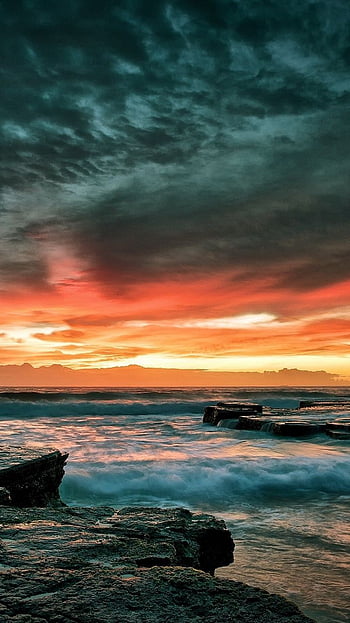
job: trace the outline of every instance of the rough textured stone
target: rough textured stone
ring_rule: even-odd
[[[24,574],[17,570],[3,574],[2,589],[0,593],[0,606],[2,610],[2,623],[140,623],[249,623],[305,623],[310,620],[301,614],[297,607],[280,597],[271,595],[267,592],[228,580],[213,578],[203,572],[189,568],[175,567],[154,567],[150,569],[99,569],[98,574],[93,568],[77,569],[69,571],[54,568],[45,573],[35,570],[30,574]]]
[[[46,565],[53,566],[64,564],[68,568],[75,567],[77,559],[88,564],[98,563],[105,566],[130,565],[148,567],[156,565],[176,565],[189,566],[213,573],[216,567],[230,564],[233,560],[234,545],[232,538],[223,521],[209,515],[193,513],[181,508],[165,509],[137,507],[124,508],[118,511],[105,507],[93,509],[63,507],[59,509],[15,509],[3,506],[0,510],[1,534],[3,548],[0,552],[0,563],[12,566],[36,566],[44,560]]]
[[[191,513],[184,509],[125,508],[118,511],[108,507],[92,508],[17,508],[2,506],[0,510],[0,619],[1,623],[134,623],[304,623],[311,620],[301,614],[295,605],[278,596],[229,580],[215,578],[199,569],[212,571],[216,565],[227,565],[232,561],[233,543],[224,523],[209,515]]]
[[[6,447],[0,446],[0,487],[4,488],[10,493],[5,502],[7,496],[1,495],[0,504],[9,503],[17,507],[45,506],[62,504],[58,489],[64,474],[64,468],[68,454],[61,454],[60,450],[48,449],[44,450],[22,447]]]

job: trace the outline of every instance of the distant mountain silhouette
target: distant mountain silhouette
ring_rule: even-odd
[[[350,385],[350,379],[323,371],[313,371],[294,369],[284,369],[277,371],[251,372],[219,372],[215,371],[154,368],[146,368],[136,365],[103,369],[73,369],[57,364],[35,368],[29,362],[21,365],[0,365],[0,386],[41,387],[81,386],[132,387],[170,387],[195,386],[199,387],[224,386],[304,386]]]

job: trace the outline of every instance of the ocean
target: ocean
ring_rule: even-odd
[[[298,407],[300,400],[350,400],[350,388],[236,388],[194,389],[36,388],[2,388],[0,392],[0,412],[1,444],[53,447],[70,452],[60,496],[69,505],[108,505],[119,507],[129,505],[178,506],[213,514],[224,519],[231,531],[236,545],[234,565],[217,570],[216,574],[263,588],[285,596],[298,604],[302,611],[319,623],[344,623],[350,621],[350,546],[349,529],[350,507],[350,442],[322,435],[298,439],[278,437],[267,432],[234,430],[202,424],[204,408],[220,401],[253,401],[269,407]],[[350,417],[349,413],[340,409],[337,418]]]

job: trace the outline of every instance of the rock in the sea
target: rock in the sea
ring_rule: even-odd
[[[64,474],[64,468],[68,454],[61,454],[60,450],[48,449],[36,449],[24,447],[10,447],[0,446],[0,487],[6,490],[8,494],[4,493],[0,494],[0,504],[11,504],[17,507],[45,506],[62,504],[59,495],[59,487]]]
[[[326,422],[326,431],[327,435],[335,439],[345,440],[350,441],[350,419],[344,419],[340,420],[335,420],[331,422]]]
[[[238,431],[239,430],[261,430],[261,429],[263,425],[267,420],[263,418],[256,415],[249,416],[243,415],[244,416],[240,416],[237,426]]]
[[[215,406],[210,406],[206,407],[204,412],[203,423],[207,423],[216,426],[221,420],[228,419],[234,419],[238,420],[242,415],[256,415],[262,413],[262,406],[257,404],[239,403],[228,403],[220,402]]]
[[[326,428],[328,431],[331,430],[341,432],[339,431],[345,432],[349,432],[350,434],[350,419],[348,418],[344,418],[340,420],[336,419],[332,421],[327,422],[326,424]]]
[[[0,505],[11,505],[11,499],[10,492],[4,487],[0,487]]]
[[[272,432],[277,435],[292,437],[296,437],[311,436],[317,434],[321,431],[320,424],[303,421],[285,421],[283,422],[277,422],[273,424]]]

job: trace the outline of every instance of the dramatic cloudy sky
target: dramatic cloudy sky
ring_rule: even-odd
[[[209,367],[213,369],[254,370],[299,367],[350,374],[350,210],[349,201],[350,5],[348,0],[195,0],[123,0],[119,1],[61,0],[57,4],[41,0],[0,1],[1,88],[0,327],[2,363],[63,364],[74,366],[108,366],[135,363],[151,366]]]

